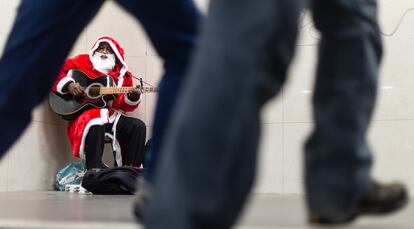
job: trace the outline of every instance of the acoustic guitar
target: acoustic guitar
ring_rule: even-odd
[[[116,99],[117,94],[130,93],[139,90],[144,93],[147,92],[156,92],[158,88],[154,87],[141,86],[135,87],[116,87],[112,77],[105,75],[95,78],[91,78],[86,74],[79,70],[72,70],[72,78],[84,89],[86,96],[81,98],[74,97],[69,93],[63,95],[52,91],[49,95],[49,105],[53,111],[64,119],[69,121],[75,119],[86,110],[94,108],[103,108],[107,107],[107,102]]]

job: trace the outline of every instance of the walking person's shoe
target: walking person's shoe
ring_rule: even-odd
[[[381,184],[377,182],[373,181],[372,188],[360,199],[352,212],[345,215],[340,216],[336,217],[325,217],[315,212],[310,211],[308,221],[312,224],[341,224],[350,223],[358,217],[362,215],[375,215],[391,213],[396,211],[402,208],[408,201],[408,196],[407,191],[404,185],[399,183],[387,184]]]

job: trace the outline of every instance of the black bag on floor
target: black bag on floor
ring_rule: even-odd
[[[141,175],[141,171],[130,167],[115,167],[117,168],[96,169],[92,169],[87,171],[83,177],[81,185],[86,189],[94,194],[105,194],[109,195],[122,194],[134,194],[136,190],[137,181],[139,176]]]

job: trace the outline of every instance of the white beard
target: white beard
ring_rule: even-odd
[[[106,74],[110,71],[115,67],[115,54],[107,54],[96,52],[95,52],[91,59],[92,62],[95,69],[101,72]],[[107,57],[106,59],[102,59],[101,57],[102,55],[106,55]]]

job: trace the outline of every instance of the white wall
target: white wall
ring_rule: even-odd
[[[310,101],[315,66],[317,34],[312,28],[312,24],[307,15],[302,22],[300,39],[295,60],[291,69],[289,81],[279,97],[268,104],[262,114],[263,135],[260,149],[259,172],[255,191],[263,193],[302,193],[302,144],[312,127]],[[414,97],[410,93],[414,88],[414,80],[411,76],[414,72],[414,66],[411,62],[414,45],[414,9],[406,15],[396,33],[390,36],[384,34],[385,54],[381,75],[379,98],[369,138],[376,155],[376,164],[374,168],[374,176],[387,180],[400,179],[406,182],[414,190],[414,123]],[[33,112],[33,121],[22,137],[0,162],[0,191],[51,189],[55,171],[72,159],[66,138],[64,122],[51,113],[46,104],[43,104]],[[161,62],[151,46],[141,28],[112,1],[108,1],[98,15],[79,37],[71,55],[87,52],[96,38],[102,35],[114,36],[124,47],[126,52],[126,60],[135,75],[142,77],[148,82],[156,84],[162,72]],[[405,11],[414,5],[413,0],[380,0],[381,12],[380,17],[384,33],[389,34],[394,30]],[[0,53],[3,47],[11,26],[19,0],[0,0]],[[152,126],[152,118],[156,94],[147,94],[143,103],[133,115],[142,119],[147,123],[149,132]],[[196,0],[202,9],[206,10],[207,0]]]

